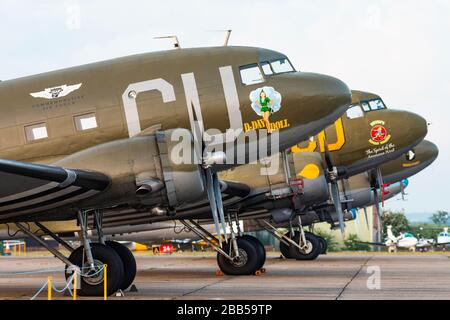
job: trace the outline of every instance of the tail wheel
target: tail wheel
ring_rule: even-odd
[[[289,246],[282,241],[280,241],[280,251],[284,258],[288,259],[292,259],[292,257],[289,250],[290,246]],[[290,233],[288,233],[284,236],[290,237]]]
[[[321,252],[321,248],[319,240],[316,236],[311,233],[305,233],[306,245],[305,249],[300,249],[295,246],[290,246],[289,253],[291,257],[297,260],[315,260],[319,256]],[[295,232],[294,238],[292,240],[299,244],[300,232]]]
[[[80,296],[104,296],[104,265],[107,265],[107,295],[112,295],[119,289],[124,277],[124,267],[119,255],[110,247],[99,244],[91,244],[91,250],[94,261],[94,269],[90,270],[86,260],[83,256],[83,251],[84,247],[79,247],[70,255],[69,260],[74,264],[80,267],[82,275],[80,284],[81,288],[78,292]],[[73,273],[66,268],[66,279],[70,278]]]
[[[121,290],[125,290],[129,288],[132,284],[136,276],[137,271],[137,267],[135,258],[132,252],[125,246],[118,242],[112,241],[106,241],[106,245],[114,249],[121,259],[124,267],[124,277],[122,283],[119,288]]]
[[[264,246],[261,242],[260,240],[255,237],[249,235],[245,235],[240,238],[242,238],[247,240],[253,242],[258,252],[258,258],[259,258],[257,270],[261,270],[264,265],[266,261],[266,252]]]
[[[258,270],[259,258],[257,246],[251,241],[247,239],[243,238],[236,239],[239,250],[239,257],[231,261],[222,255],[223,254],[218,253],[217,257],[217,261],[220,269],[224,274],[229,275],[249,275],[253,274]],[[223,245],[223,250],[230,254],[230,243]],[[232,257],[234,255],[232,251],[231,253]]]

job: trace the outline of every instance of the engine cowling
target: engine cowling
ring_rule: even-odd
[[[292,156],[292,160],[296,175],[303,178],[304,188],[303,193],[300,197],[301,204],[306,206],[327,201],[329,197],[329,192],[328,185],[322,163],[322,159],[319,153],[294,153]]]
[[[58,161],[55,165],[71,168],[76,168],[100,172],[110,177],[112,182],[110,189],[96,198],[96,203],[103,201],[109,204],[119,204],[123,203],[134,204],[142,204],[146,206],[164,206],[177,207],[187,203],[194,202],[202,198],[205,192],[201,166],[192,159],[194,153],[194,145],[191,133],[184,128],[164,131],[159,131],[153,134],[138,136],[127,139],[118,140],[99,145],[79,152]],[[180,161],[179,149],[190,153],[191,158],[186,161]],[[186,141],[182,142],[183,149],[179,147],[181,141],[173,138],[182,136]],[[173,135],[175,130],[177,134]]]

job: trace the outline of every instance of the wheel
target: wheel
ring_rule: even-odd
[[[318,238],[320,246],[321,246],[321,250],[320,254],[327,254],[328,247],[328,243],[327,243],[326,239],[320,236],[314,235]]]
[[[258,269],[258,263],[260,263],[258,255],[258,251],[257,247],[253,242],[248,240],[244,238],[237,238],[237,242],[239,250],[239,258],[233,261],[231,261],[222,255],[223,254],[218,253],[217,257],[217,261],[220,269],[224,274],[229,275],[250,275],[255,273]],[[223,250],[228,253],[230,252],[228,243],[223,245]]]
[[[280,251],[284,258],[288,259],[292,259],[292,257],[289,252],[289,246],[282,241],[280,241]],[[288,233],[284,236],[290,237],[290,233]]]
[[[245,239],[252,242],[256,247],[258,251],[258,256],[259,260],[257,270],[261,270],[264,265],[266,261],[266,252],[264,246],[261,242],[260,240],[255,237],[248,235],[243,235],[241,238]]]
[[[132,284],[135,278],[137,270],[136,260],[133,254],[127,247],[120,243],[115,241],[106,241],[106,245],[114,249],[121,259],[124,267],[124,277],[122,283],[119,288],[121,290],[125,290],[129,288]]]
[[[91,251],[94,259],[95,267],[95,271],[88,271],[87,264],[83,256],[83,246],[79,247],[70,255],[69,260],[80,268],[82,272],[80,287],[82,288],[78,291],[80,296],[104,296],[104,277],[103,266],[107,264],[107,296],[114,294],[119,289],[124,277],[124,267],[119,255],[110,247],[99,244],[91,244]],[[66,279],[70,278],[73,273],[66,268]]]
[[[409,247],[408,251],[409,249],[409,252],[416,252],[416,247],[414,246],[410,247]]]
[[[307,248],[303,250],[298,249],[297,247],[292,245],[289,249],[289,253],[291,257],[297,260],[315,260],[319,256],[321,252],[321,248],[319,240],[316,236],[311,233],[305,233],[305,237],[307,246]],[[299,243],[300,233],[296,231],[293,239],[297,243]]]

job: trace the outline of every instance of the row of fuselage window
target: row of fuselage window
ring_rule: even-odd
[[[25,126],[25,132],[26,138],[28,142],[45,139],[49,137],[47,127],[46,121],[41,123],[37,123],[32,125]],[[90,113],[88,114],[80,115],[74,117],[74,124],[77,131],[83,131],[97,128],[98,126],[95,113]]]

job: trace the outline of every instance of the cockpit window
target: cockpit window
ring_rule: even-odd
[[[386,109],[386,107],[384,103],[381,99],[374,99],[372,100],[364,101],[360,104],[362,108],[363,111],[366,112],[381,110]]]
[[[261,62],[261,64],[260,64],[262,69],[264,73],[264,74],[268,76],[273,75],[273,71],[269,63],[270,62]]]
[[[240,70],[241,80],[244,85],[250,85],[257,84],[263,82],[264,82],[264,78],[258,65],[256,64],[250,64],[252,65],[248,65],[240,67]]]
[[[361,105],[364,111],[364,112],[368,112],[371,111],[370,108],[369,103],[367,102],[362,102]]]
[[[346,113],[348,118],[350,119],[354,119],[363,117],[364,115],[364,113],[359,105],[354,105],[350,106]]]
[[[286,58],[280,58],[282,59],[277,59],[270,62],[270,63],[275,74],[285,73],[290,72],[294,72],[295,70],[288,59]]]
[[[382,100],[380,99],[377,99],[369,101],[370,109],[373,111],[377,110],[386,109],[386,108]]]

